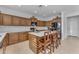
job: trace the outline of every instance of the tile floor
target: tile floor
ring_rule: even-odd
[[[59,46],[59,48],[55,50],[56,51],[52,54],[79,54],[79,38],[77,37],[68,37],[68,38],[64,40],[61,42],[61,46]],[[29,48],[29,41],[26,41],[12,45],[8,46],[6,50],[6,54],[34,54]],[[2,49],[0,49],[0,53],[2,54]]]

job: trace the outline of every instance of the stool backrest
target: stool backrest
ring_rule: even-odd
[[[44,42],[46,42],[50,40],[49,36],[49,32],[44,32]]]
[[[53,38],[53,41],[56,41],[58,38],[58,32],[56,31],[55,30],[52,34]]]

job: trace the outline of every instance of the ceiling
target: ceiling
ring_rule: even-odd
[[[13,10],[25,13],[30,14],[34,16],[40,17],[43,18],[51,17],[56,15],[60,15],[62,11],[63,12],[67,13],[72,12],[78,10],[79,10],[79,5],[47,5],[49,6],[41,5],[0,5],[2,7],[8,8]]]

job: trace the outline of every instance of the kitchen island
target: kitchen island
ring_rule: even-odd
[[[39,41],[43,41],[44,39],[44,33],[47,31],[40,31],[38,32],[31,32],[27,33],[29,34],[29,47],[34,53],[38,54],[39,53],[38,50],[39,47],[38,46],[40,45]],[[51,31],[51,33],[58,33],[58,31]],[[60,40],[58,40],[58,41],[60,45]],[[50,33],[49,32],[49,34],[50,34]],[[59,36],[59,35],[58,34],[58,36]]]
[[[34,53],[38,53],[38,43],[39,45],[38,41],[42,39],[43,39],[44,33],[44,31],[39,31],[41,32],[29,32],[29,47]]]

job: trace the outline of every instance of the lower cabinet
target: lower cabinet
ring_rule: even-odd
[[[9,33],[9,45],[12,44],[19,42],[18,41],[18,33]]]
[[[23,41],[28,40],[28,33],[26,32],[14,32],[16,33],[11,33],[7,34],[9,35],[9,45],[17,43]]]
[[[23,41],[28,40],[28,33],[26,32],[19,32],[18,36],[19,34],[19,41]]]
[[[2,15],[0,12],[0,25],[2,25],[3,24]]]

